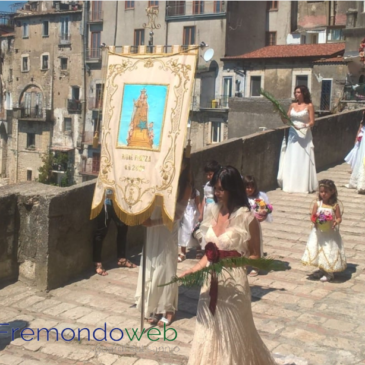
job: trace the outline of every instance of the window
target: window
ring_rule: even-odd
[[[66,58],[61,58],[60,61],[61,70],[67,70],[68,66],[68,59]]]
[[[304,85],[308,87],[308,75],[297,75],[296,77],[296,81],[295,86],[300,85]]]
[[[77,86],[72,86],[71,95],[72,95],[72,99],[75,100],[79,100],[80,98],[80,88]]]
[[[91,15],[91,20],[93,21],[102,20],[102,1],[92,1],[91,4],[92,4]]]
[[[91,47],[89,56],[92,58],[99,58],[100,56],[100,51],[101,37],[101,33],[99,32],[91,32]]]
[[[32,170],[27,169],[27,181],[32,181]]]
[[[43,37],[48,37],[49,35],[49,21],[43,21],[43,34],[42,32]]]
[[[204,12],[204,1],[193,1],[193,14],[203,14]]]
[[[125,9],[134,9],[135,5],[135,1],[125,1]]]
[[[172,16],[185,15],[185,1],[169,1],[167,7],[167,14],[168,16]]]
[[[93,153],[92,162],[92,173],[99,173],[100,165],[100,153]]]
[[[222,106],[224,107],[228,107],[228,101],[229,97],[232,97],[232,77],[223,77],[223,87]]]
[[[158,7],[159,5],[159,1],[149,1],[148,3],[148,7]]]
[[[61,19],[60,26],[60,32],[61,40],[69,40],[69,17],[65,17]]]
[[[191,45],[195,43],[195,26],[187,26],[189,27],[184,27],[183,34],[183,45]]]
[[[266,46],[269,46],[276,45],[276,34],[278,33],[274,32],[266,32]]]
[[[278,1],[267,1],[267,10],[270,11],[277,11],[278,9]]]
[[[260,96],[261,82],[261,76],[251,76],[251,82],[250,95],[251,97],[255,97]]]
[[[49,68],[49,56],[47,55],[42,55],[42,70],[45,70]]]
[[[29,38],[29,24],[27,23],[23,23],[23,35],[22,33],[23,38]]]
[[[95,107],[96,109],[100,109],[102,107],[103,99],[103,84],[96,84],[95,95]]]
[[[328,42],[339,41],[344,40],[343,31],[343,29],[342,28],[339,28],[335,29],[328,29],[327,36],[327,40]]]
[[[211,143],[216,143],[221,142],[222,128],[222,123],[220,122],[211,121]]]
[[[134,46],[144,45],[144,37],[145,39],[144,29],[137,29],[135,30],[134,31]]]
[[[72,132],[72,119],[70,118],[64,118],[64,132]]]
[[[225,2],[223,1],[214,1],[214,11],[215,13],[219,13],[224,12],[224,8]]]
[[[25,147],[30,148],[35,148],[35,133],[27,133],[27,146]]]
[[[29,57],[27,56],[23,56],[22,59],[22,72],[28,72],[29,70]]]

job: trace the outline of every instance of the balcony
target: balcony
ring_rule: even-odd
[[[20,116],[21,118],[38,119],[44,119],[45,116],[42,109],[38,106],[34,106],[36,107],[24,107],[20,109]]]
[[[90,10],[92,11],[89,13],[89,17],[88,22],[91,23],[98,23],[103,22],[103,11]]]
[[[80,100],[74,99],[67,99],[67,108],[69,113],[74,114],[81,114],[82,109],[82,105]]]
[[[101,48],[88,48],[86,51],[86,61],[89,62],[101,62],[102,56],[102,52]]]
[[[178,18],[202,18],[221,17],[226,14],[227,6],[227,1],[193,1],[189,2],[181,1],[168,1],[166,8],[166,20],[170,20]]]
[[[69,34],[61,34],[59,37],[59,45],[63,46],[66,45],[70,45],[71,43],[71,35]]]
[[[344,90],[343,96],[342,100],[348,102],[356,102],[365,103],[365,84],[356,84],[354,85],[345,85]]]
[[[216,95],[214,99],[210,100],[207,99],[203,100],[201,96],[200,101],[199,109],[215,109],[220,110],[229,108],[229,100],[230,96],[226,95]]]

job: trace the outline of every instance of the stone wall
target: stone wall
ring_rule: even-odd
[[[280,148],[284,134],[288,135],[288,127],[283,126],[276,129],[249,135],[241,138],[231,139],[223,143],[195,152],[192,161],[194,178],[196,187],[202,192],[202,187],[206,182],[203,168],[206,162],[212,159],[216,160],[222,165],[233,165],[240,171],[242,175],[250,174],[256,177],[262,190],[266,190],[273,189],[278,187],[276,179],[278,168]],[[331,165],[342,163],[345,156],[352,149],[363,110],[356,110],[319,118],[316,119],[316,123],[313,129],[313,140],[315,148],[315,154],[317,171],[321,171]],[[255,116],[253,115],[252,120],[256,122]],[[273,114],[274,118],[278,118],[277,114]]]
[[[51,289],[61,286],[86,270],[92,268],[92,237],[96,227],[95,220],[90,221],[89,217],[95,182],[87,182],[68,188],[60,188],[37,183],[26,183],[8,186],[0,188],[0,218],[0,231],[7,234],[0,234],[0,279],[18,278],[20,280],[36,286],[41,290]],[[116,258],[116,230],[113,224],[103,244],[103,259]],[[128,248],[140,247],[144,237],[144,230],[133,226],[128,232]]]

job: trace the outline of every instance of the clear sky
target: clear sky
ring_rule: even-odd
[[[27,1],[21,1],[23,0],[17,1],[4,1],[0,0],[0,11],[10,12],[11,11],[11,7],[10,6],[14,3],[25,2]]]

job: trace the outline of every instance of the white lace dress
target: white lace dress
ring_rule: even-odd
[[[332,229],[330,228],[328,231],[322,232],[319,225],[318,229],[313,227],[308,239],[305,251],[302,258],[302,263],[305,265],[309,265],[317,267],[329,273],[344,271],[347,267],[345,254],[342,239],[338,228]],[[322,204],[322,200],[317,202],[318,207],[317,212],[329,212],[335,217],[335,206],[327,206]]]
[[[267,348],[261,339],[254,324],[251,308],[251,295],[245,268],[236,268],[228,273],[223,272],[219,278],[218,297],[215,315],[213,316],[209,309],[210,298],[209,293],[209,284],[202,287],[198,304],[196,328],[188,365],[271,365],[276,364]],[[214,242],[222,250],[236,250],[246,256],[249,256],[248,241],[250,239],[249,224],[255,218],[248,208],[240,208],[231,215],[225,233],[217,237],[212,228],[216,223],[220,206],[212,203],[207,210],[205,218],[201,225],[202,232],[205,236],[205,242]]]
[[[168,312],[176,313],[178,306],[178,288],[177,284],[160,287],[157,286],[171,281],[172,277],[176,275],[177,269],[178,243],[178,238],[179,220],[174,222],[173,230],[170,232],[168,228],[163,225],[154,226],[147,228],[146,249],[145,311],[145,317],[147,318],[154,314],[165,314]],[[142,274],[142,267],[143,257],[141,257],[141,264],[139,272],[138,281],[135,297],[137,307],[141,312]],[[151,216],[152,220],[161,218],[161,207],[156,207]]]
[[[293,193],[306,193],[315,191],[318,187],[318,182],[316,174],[316,168],[314,152],[314,146],[312,140],[312,133],[310,128],[306,128],[298,130],[290,126],[289,133],[288,142],[285,153],[281,153],[279,167],[280,177],[278,173],[278,180],[283,191]],[[309,114],[307,108],[297,113],[292,107],[290,114],[293,123],[298,127],[304,127],[305,123],[309,123]]]
[[[362,139],[357,152],[355,161],[350,179],[348,186],[350,188],[357,189],[358,193],[364,194],[365,192],[365,164],[364,166],[365,158],[365,141]]]

